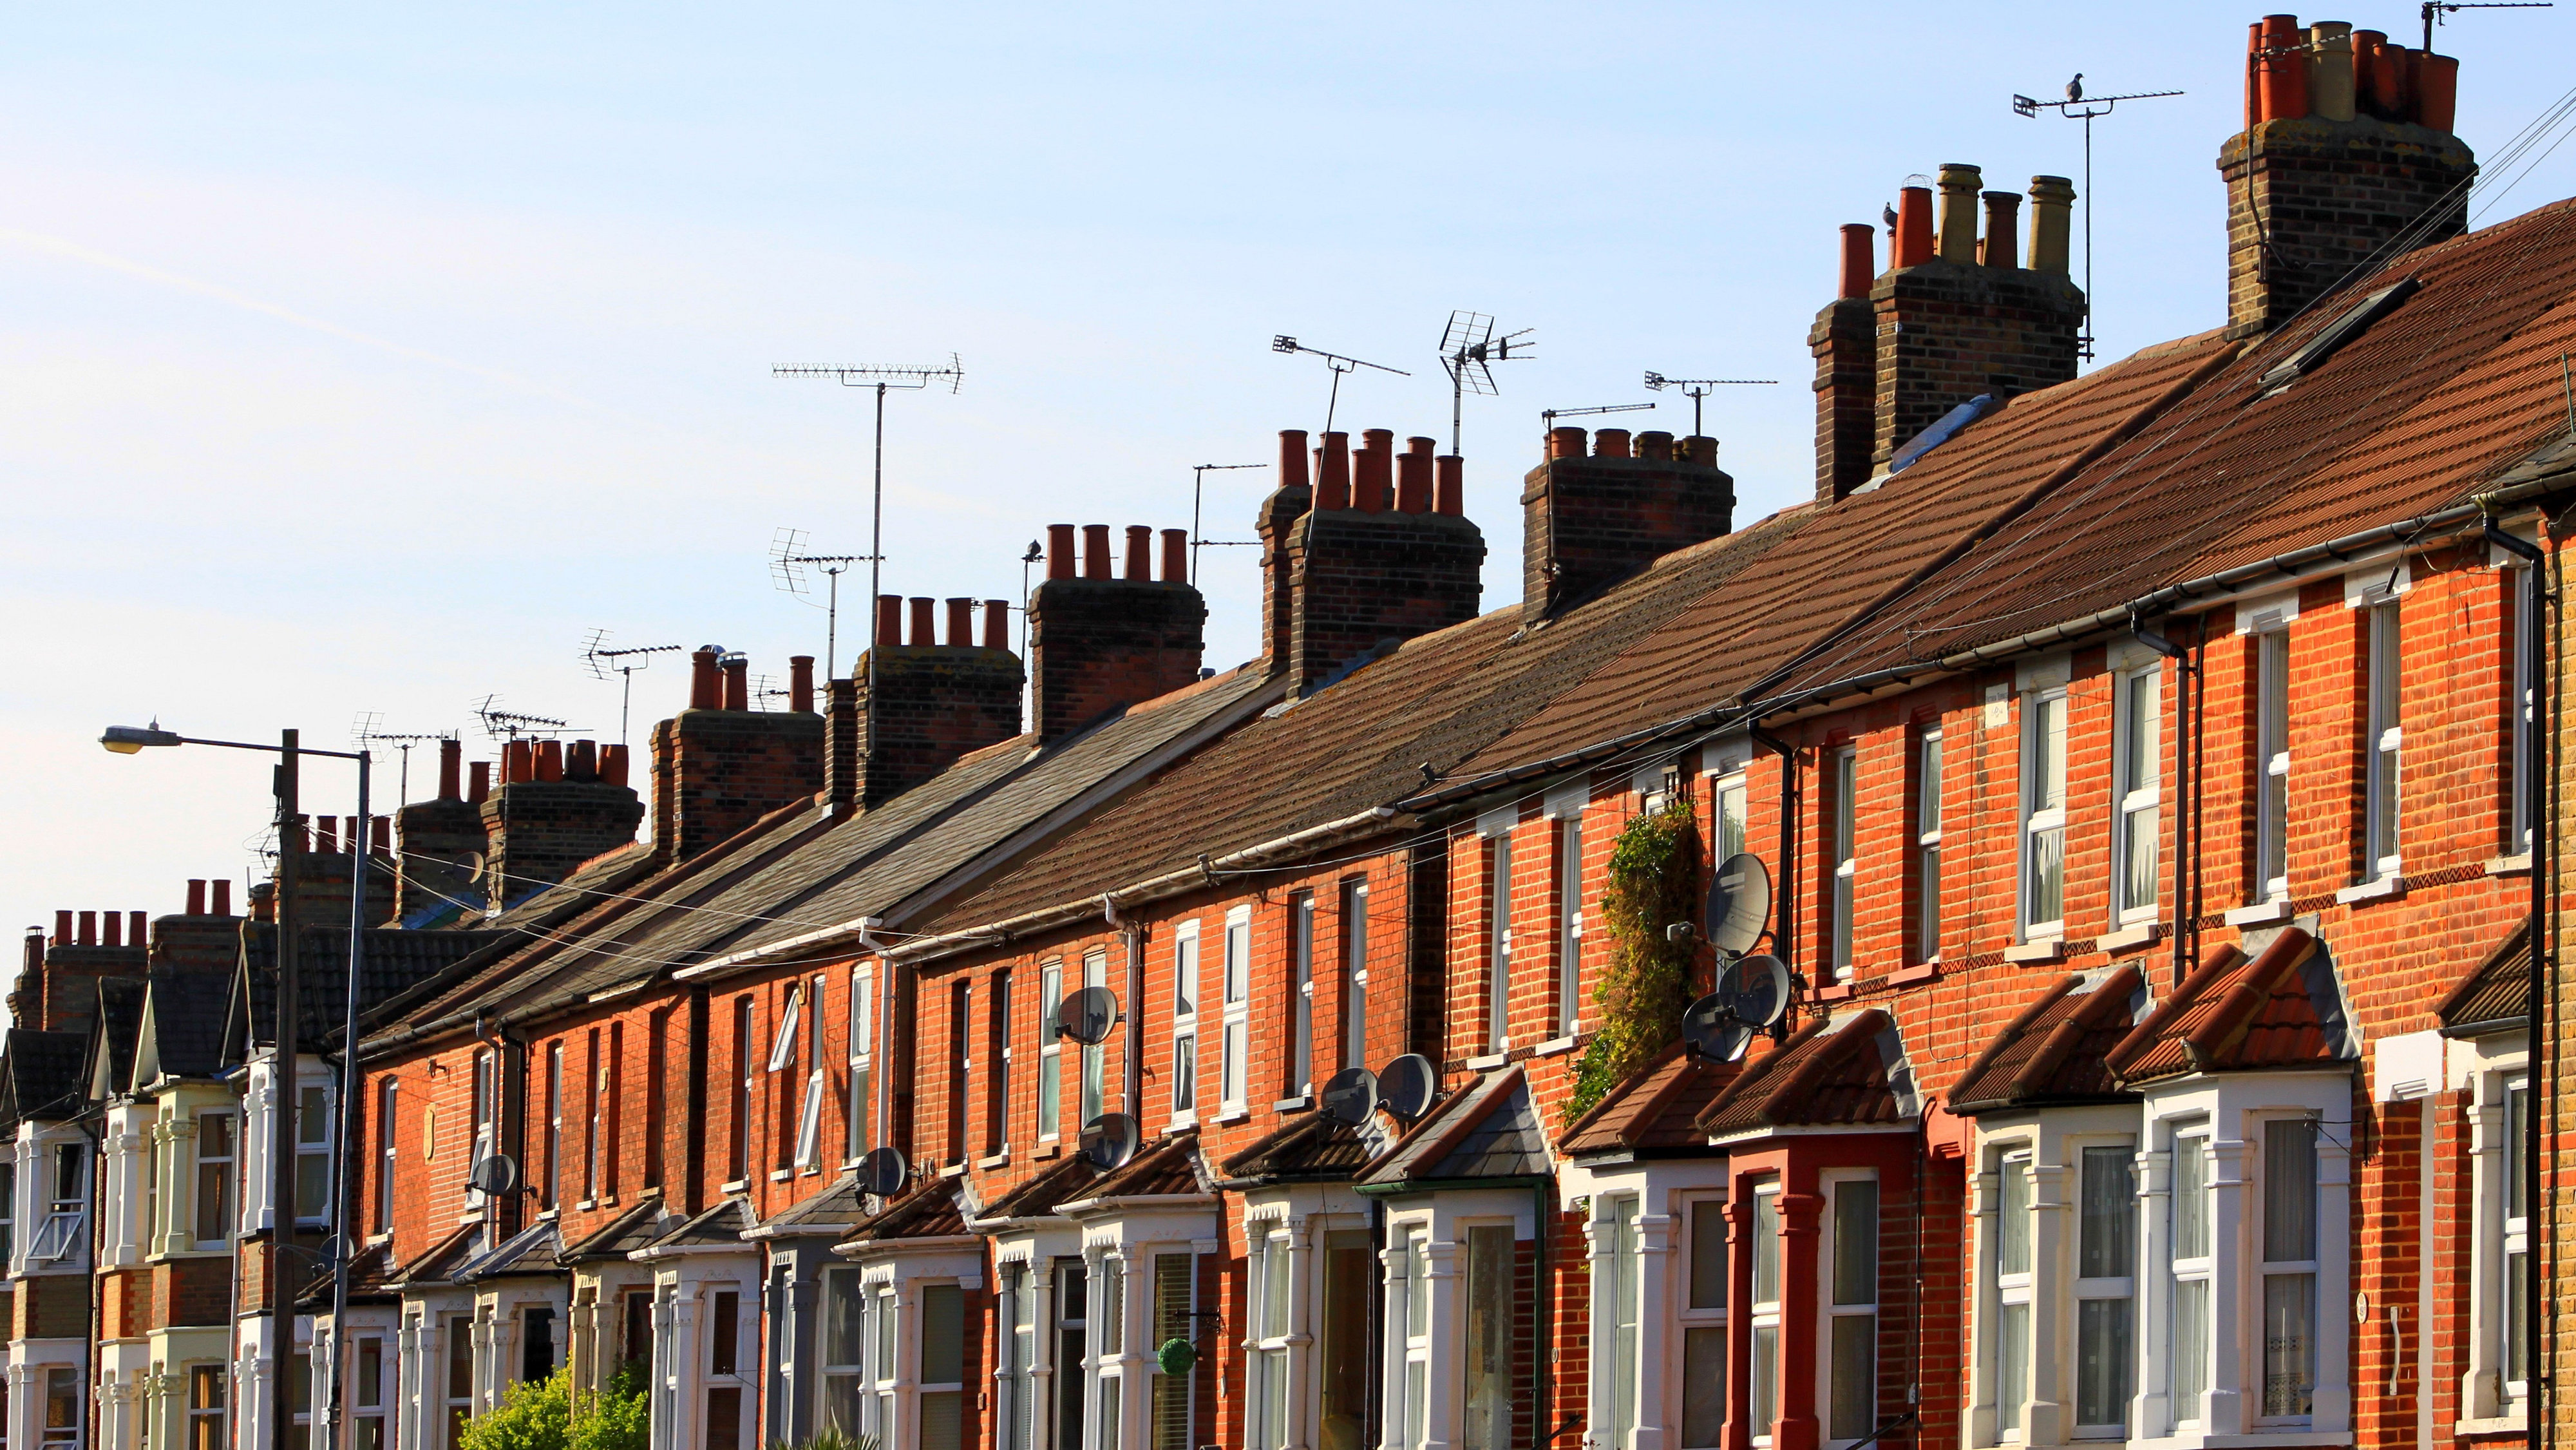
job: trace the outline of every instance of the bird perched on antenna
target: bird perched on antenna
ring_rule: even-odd
[[[2070,80],[2065,89],[2065,97],[2069,102],[2079,101],[2083,98],[2084,92],[2082,83],[2084,74],[2079,72]]]

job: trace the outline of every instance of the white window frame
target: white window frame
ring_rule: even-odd
[[[545,1060],[543,1126],[545,1137],[545,1156],[543,1187],[540,1204],[547,1212],[561,1209],[562,1132],[564,1044],[560,1037],[547,1045]]]
[[[2156,920],[2161,907],[2160,880],[2163,668],[2150,663],[2114,676],[2114,721],[2113,843],[2111,881],[2114,920],[2123,927]],[[2132,888],[2143,854],[2144,890]]]
[[[376,1206],[376,1234],[390,1236],[395,1212],[395,1195],[400,1094],[398,1078],[389,1076],[380,1080],[378,1098],[378,1124]]]
[[[1508,826],[1487,835],[1489,889],[1488,916],[1489,952],[1484,1050],[1488,1054],[1504,1053],[1509,1047],[1510,979],[1513,948],[1513,888],[1514,855],[1512,829]]]
[[[2288,781],[2292,766],[2288,694],[2290,637],[2286,623],[2273,623],[2256,631],[2255,692],[2256,744],[2254,894],[2256,903],[2288,899]]]
[[[307,1226],[329,1222],[336,1193],[337,1155],[332,1151],[336,1091],[327,1078],[299,1079],[296,1120],[296,1223]],[[305,1213],[301,1202],[307,1159],[316,1163],[320,1186],[320,1201],[311,1213]]]
[[[1850,981],[1855,974],[1858,945],[1856,915],[1857,903],[1859,762],[1857,745],[1843,745],[1827,752],[1827,820],[1831,881],[1827,935],[1828,964],[1834,981]]]
[[[1775,1175],[1754,1183],[1747,1239],[1753,1259],[1750,1269],[1746,1356],[1750,1399],[1742,1409],[1749,1419],[1750,1444],[1770,1447],[1781,1401],[1783,1298],[1787,1277],[1785,1246],[1779,1233],[1782,1180]],[[1763,1374],[1760,1349],[1766,1330],[1772,1338],[1770,1374]],[[1763,1297],[1763,1266],[1769,1263],[1772,1281],[1770,1297]],[[1771,1232],[1764,1232],[1766,1214]]]
[[[772,1074],[792,1070],[801,1044],[804,996],[802,981],[790,986],[787,1002],[779,1018],[765,1070]]]
[[[1387,1374],[1381,1397],[1385,1424],[1380,1443],[1391,1450],[1423,1450],[1433,1430],[1432,1400],[1446,1391],[1445,1379],[1434,1374],[1442,1359],[1433,1349],[1437,1319],[1430,1271],[1433,1225],[1427,1218],[1401,1221],[1392,1226],[1385,1256]]]
[[[1365,877],[1345,879],[1340,885],[1342,971],[1341,1022],[1342,1051],[1340,1065],[1345,1068],[1368,1065],[1366,1033],[1369,937],[1369,886]]]
[[[2217,1268],[2220,1248],[2214,1190],[2213,1130],[2205,1118],[2195,1118],[2169,1123],[2162,1147],[2168,1166],[2166,1235],[2169,1287],[2165,1323],[2150,1328],[2165,1337],[2163,1389],[2168,1399],[2169,1423],[2175,1431],[2205,1428],[2199,1394],[2185,1395],[2186,1384],[2205,1392],[2218,1385],[2213,1340]],[[2196,1211],[2200,1253],[2186,1254],[2181,1232],[2185,1220],[2184,1179],[2191,1177],[2197,1196]],[[2198,1334],[2186,1334],[2179,1289],[2190,1284],[2202,1285]],[[2183,1349],[2196,1342],[2200,1362],[2186,1377],[2183,1365]],[[2184,1162],[2195,1162],[2196,1174],[2185,1174]]]
[[[866,1141],[872,1131],[870,1098],[874,1090],[873,1063],[874,969],[869,966],[854,966],[850,979],[848,1066],[849,1099],[845,1117],[845,1162],[854,1162],[873,1146]]]
[[[2528,1218],[2510,1213],[2513,1186],[2524,1173],[2522,1133],[2511,1102],[2512,1093],[2529,1093],[2529,1070],[2517,1054],[2471,1074],[2465,1084],[2471,1099],[2464,1113],[2472,1165],[2473,1229],[2470,1238],[2470,1330],[2460,1384],[2460,1429],[2465,1433],[2514,1430],[2527,1424],[2528,1383],[2511,1379],[2513,1321],[2522,1269],[2514,1261],[2529,1249]]]
[[[1555,860],[1557,913],[1556,947],[1558,972],[1556,1037],[1572,1038],[1580,1031],[1582,995],[1582,947],[1585,929],[1583,856],[1584,846],[1584,816],[1579,801],[1557,816]]]
[[[1303,1416],[1294,1415],[1291,1360],[1292,1335],[1299,1329],[1295,1314],[1297,1254],[1293,1252],[1293,1230],[1289,1218],[1275,1215],[1248,1219],[1246,1252],[1247,1328],[1245,1337],[1246,1441],[1249,1450],[1289,1450],[1300,1434]]]
[[[2512,656],[2505,671],[2513,686],[2509,704],[2509,745],[2511,756],[2508,853],[2527,854],[2532,850],[2532,824],[2529,813],[2531,772],[2538,769],[2534,715],[2536,689],[2528,643],[2539,626],[2535,617],[2526,564],[2504,570],[2511,601],[2508,606],[2513,624],[2509,646]]]
[[[2139,1232],[2135,1135],[2085,1135],[2063,1139],[2066,1181],[2069,1185],[2067,1270],[2071,1287],[2071,1323],[2064,1339],[2069,1351],[2065,1413],[2072,1438],[2088,1440],[2126,1440],[2137,1387],[2137,1365],[2144,1329],[2141,1322],[2137,1264],[2141,1236]],[[2129,1307],[2128,1353],[2120,1358],[2126,1367],[2127,1394],[2118,1398],[2123,1412],[2119,1421],[2094,1423],[2081,1421],[2084,1305],[2089,1302],[2125,1302]],[[2088,1154],[2112,1150],[2120,1154],[2128,1175],[2124,1212],[2127,1220],[2130,1274],[2084,1276]]]
[[[497,1082],[494,1054],[488,1049],[477,1049],[469,1058],[469,1104],[471,1145],[466,1166],[467,1173],[492,1153],[495,1137]],[[482,1190],[468,1186],[464,1199],[469,1210],[480,1213],[488,1197]]]
[[[1040,987],[1037,1032],[1040,1045],[1037,1088],[1038,1142],[1056,1141],[1061,1135],[1062,1110],[1063,1042],[1058,1026],[1064,991],[1064,964],[1061,958],[1045,958],[1039,965]]]
[[[1669,1408],[1665,1441],[1676,1450],[1720,1450],[1727,1416],[1732,1344],[1730,1313],[1734,1249],[1724,1188],[1666,1197],[1673,1231],[1679,1241],[1672,1256],[1675,1271],[1668,1303],[1675,1330],[1670,1347],[1665,1378]],[[1717,1374],[1712,1377],[1718,1391],[1719,1437],[1704,1446],[1694,1446],[1688,1436],[1690,1377],[1689,1340],[1694,1332],[1711,1332],[1718,1334]],[[1717,1239],[1718,1303],[1710,1307],[1693,1304],[1694,1268],[1702,1208],[1709,1209]],[[1651,1352],[1660,1349],[1650,1328],[1648,1339]]]
[[[2019,931],[2023,941],[2062,939],[2065,929],[2067,810],[2066,788],[2070,703],[2068,688],[2059,684],[2023,695],[2018,837]],[[2056,846],[2057,912],[2052,916],[2041,917],[2039,856],[2047,841]],[[2057,746],[2052,762],[2043,747],[2053,729]]]
[[[1178,922],[1173,931],[1172,972],[1174,1006],[1172,1056],[1173,1081],[1171,1121],[1176,1128],[1197,1123],[1200,1092],[1198,1009],[1201,992],[1201,927],[1196,917]]]
[[[1984,1145],[1985,1166],[1979,1187],[1979,1309],[1987,1329],[1981,1335],[1979,1372],[1986,1385],[1983,1444],[2028,1444],[2031,1374],[2035,1348],[2036,1227],[2030,1198],[2036,1143],[2025,1137],[1996,1140]],[[2012,1346],[2006,1328],[2008,1311],[2020,1309],[2019,1384],[2012,1383]],[[2012,1217],[2019,1212],[2021,1268],[2008,1269],[2007,1251],[2013,1242]]]
[[[1315,1041],[1315,944],[1316,906],[1312,890],[1300,890],[1289,896],[1291,1023],[1290,1057],[1284,1097],[1294,1100],[1310,1100],[1314,1091]]]
[[[1079,1047],[1079,1107],[1082,1123],[1087,1125],[1105,1112],[1105,1038],[1103,1042]],[[1082,958],[1082,985],[1086,988],[1107,986],[1108,959],[1106,948],[1094,948],[1085,952]]]
[[[1247,1112],[1250,1058],[1248,1019],[1252,966],[1250,906],[1240,905],[1228,909],[1223,936],[1220,1072],[1220,1115],[1230,1118]]]
[[[1941,922],[1942,849],[1944,836],[1943,791],[1946,762],[1942,729],[1924,730],[1916,744],[1917,794],[1914,824],[1915,948],[1917,962],[1937,963],[1941,956]]]
[[[88,1203],[88,1185],[95,1166],[87,1141],[79,1137],[59,1137],[39,1140],[35,1145],[38,1186],[45,1191],[44,1213],[30,1239],[26,1256],[29,1263],[61,1266],[72,1262],[87,1246],[85,1228]],[[63,1180],[66,1149],[72,1156],[72,1181],[67,1188]]]
[[[2367,881],[2388,880],[2402,875],[2402,692],[2404,679],[2400,603],[2394,595],[2372,595],[2360,605],[2366,617],[2366,697],[2364,862]]]
[[[2323,1147],[2324,1125],[2307,1114],[2269,1112],[2257,1115],[2249,1125],[2248,1141],[2253,1192],[2248,1201],[2247,1257],[2253,1261],[2246,1286],[2253,1322],[2258,1326],[2251,1347],[2247,1403],[2251,1425],[2262,1430],[2307,1430],[2314,1421],[2313,1407],[2309,1413],[2275,1415],[2264,1412],[2267,1336],[2261,1326],[2271,1279],[2305,1277],[2309,1283],[2308,1321],[2310,1333],[2311,1401],[2322,1375],[2322,1319],[2329,1314],[2349,1315],[2348,1307],[2327,1298],[2322,1270],[2324,1255],[2323,1223],[2317,1221],[2314,1206],[2322,1194],[2318,1185],[2311,1184],[2310,1257],[2276,1261],[2268,1258],[2266,1223],[2271,1192],[2269,1141],[2276,1129],[2307,1123],[2315,1135],[2313,1152]]]
[[[1884,1201],[1877,1170],[1870,1168],[1825,1169],[1818,1176],[1824,1202],[1817,1241],[1816,1400],[1818,1443],[1829,1450],[1856,1445],[1871,1438],[1879,1429],[1879,1369],[1883,1307],[1880,1297],[1885,1268]],[[1835,1356],[1835,1334],[1842,1321],[1866,1320],[1870,1351],[1865,1372],[1869,1399],[1865,1426],[1858,1435],[1836,1436],[1833,1431]],[[1845,1299],[1836,1279],[1843,1222],[1841,1196],[1863,1184],[1871,1191],[1865,1217],[1870,1243],[1868,1300]]]
[[[242,1114],[232,1108],[200,1109],[192,1114],[193,1133],[190,1139],[194,1161],[190,1182],[190,1221],[187,1234],[192,1248],[203,1253],[227,1249],[238,1229],[241,1214],[242,1152]],[[230,1201],[218,1215],[218,1225],[226,1230],[224,1236],[208,1241],[195,1233],[202,1221],[202,1197],[205,1167],[219,1164],[226,1169],[225,1191]],[[231,1123],[231,1152],[226,1155],[208,1155],[204,1150],[206,1120],[219,1117]]]
[[[1592,1426],[1603,1438],[1593,1441],[1609,1450],[1631,1450],[1637,1428],[1648,1412],[1641,1400],[1641,1360],[1650,1351],[1648,1327],[1642,1322],[1643,1275],[1646,1270],[1640,1219],[1645,1195],[1633,1190],[1597,1195],[1589,1230],[1593,1243],[1590,1302],[1599,1328],[1593,1366],[1595,1388],[1589,1398]]]
[[[1744,770],[1739,766],[1715,782],[1712,793],[1713,816],[1716,826],[1719,862],[1749,849],[1747,829],[1747,784]]]
[[[808,981],[807,990],[810,1001],[807,1084],[800,1109],[793,1167],[802,1172],[819,1172],[822,1106],[828,1084],[825,1063],[825,978],[819,974]],[[596,1069],[591,1101],[591,1139],[596,1143],[602,1122],[601,1113],[607,1090],[604,1064]],[[586,1155],[594,1174],[601,1157],[594,1145]]]

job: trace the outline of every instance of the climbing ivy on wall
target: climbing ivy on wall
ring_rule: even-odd
[[[1688,802],[1678,799],[1665,809],[1633,818],[1614,843],[1598,917],[1610,943],[1610,957],[1593,995],[1600,1009],[1600,1026],[1576,1067],[1573,1093],[1564,1108],[1569,1123],[1678,1036],[1683,1013],[1691,1001],[1690,978],[1696,955],[1696,937],[1670,942],[1665,931],[1671,923],[1690,920],[1698,877],[1698,833]]]

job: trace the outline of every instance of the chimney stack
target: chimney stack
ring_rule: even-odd
[[[1256,532],[1260,541],[1263,578],[1263,659],[1284,662],[1290,651],[1290,626],[1293,616],[1293,573],[1287,562],[1287,535],[1313,505],[1313,492],[1309,483],[1307,434],[1302,430],[1282,430],[1278,436],[1278,485],[1262,504],[1256,519]]]
[[[814,709],[814,660],[809,654],[790,657],[790,675],[789,698],[791,712],[812,713]]]
[[[106,911],[103,934],[98,911],[58,912],[52,942],[33,932],[28,939],[23,971],[7,1001],[17,1028],[52,1031],[85,1031],[94,1023],[102,979],[143,977],[147,963],[140,912],[132,914],[137,928],[131,941],[126,938],[127,913]]]
[[[1343,469],[1345,433],[1326,433],[1312,507],[1290,517],[1287,487],[1274,494],[1261,520],[1265,545],[1266,597],[1272,602],[1269,666],[1288,671],[1294,690],[1305,692],[1385,642],[1405,640],[1476,617],[1485,547],[1480,530],[1461,513],[1442,511],[1443,479],[1457,503],[1453,460],[1434,459],[1431,510],[1405,512],[1393,494],[1393,431],[1369,430],[1356,461],[1356,496]]]
[[[1714,440],[1691,438],[1678,451],[1669,433],[1644,434],[1645,450],[1636,449],[1626,429],[1596,430],[1591,457],[1584,456],[1580,429],[1556,428],[1548,436],[1547,458],[1524,478],[1524,618],[1534,623],[1590,598],[1671,551],[1731,532],[1732,478],[1714,466]],[[1696,462],[1702,443],[1710,444],[1707,464]]]
[[[1185,559],[1166,550],[1166,579],[1144,579],[1136,566],[1150,555],[1150,528],[1130,528],[1129,577],[1111,578],[1107,566],[1109,526],[1084,527],[1087,566],[1096,545],[1099,565],[1077,580],[1051,576],[1033,595],[1029,607],[1030,673],[1036,718],[1030,723],[1042,744],[1052,743],[1104,717],[1186,685],[1198,677],[1207,611],[1200,593],[1186,580]],[[1070,532],[1070,526],[1057,525],[1049,533]]]
[[[853,815],[864,791],[861,765],[863,742],[857,680],[837,679],[827,682],[826,734],[824,806],[836,820]]]
[[[2462,234],[2467,228],[2466,192],[2478,169],[2472,151],[2452,132],[2459,63],[2453,58],[2390,43],[2380,31],[2355,31],[2345,22],[2320,22],[2303,31],[2294,15],[2272,15],[2255,24],[2248,40],[2246,129],[2223,144],[2217,164],[2228,191],[2230,337],[2247,337],[2274,330],[2363,268],[2374,270],[2393,255]]]
[[[393,918],[396,925],[423,927],[462,916],[468,905],[480,904],[474,864],[487,846],[479,804],[488,796],[488,765],[475,762],[471,798],[457,788],[462,759],[460,742],[440,741],[440,784],[436,799],[405,804],[396,811],[395,826],[399,849],[394,862],[395,884]]]
[[[710,646],[698,653],[722,663],[722,708],[692,707],[656,724],[651,735],[655,847],[667,860],[686,860],[735,835],[769,813],[820,791],[824,783],[824,721],[811,711],[752,711],[748,697],[748,659]],[[598,792],[566,803],[564,852],[584,846],[561,870],[632,840],[636,821],[633,792],[604,784],[555,787]],[[878,639],[889,640],[901,616],[896,596],[879,596],[877,616]],[[486,804],[486,825],[495,821],[494,806]]]
[[[945,600],[946,643],[933,636],[937,600],[926,596],[913,599],[909,643],[890,634],[854,667],[848,721],[835,717],[829,727],[824,808],[839,813],[877,806],[940,774],[962,756],[1015,737],[1021,731],[1021,693],[1025,678],[1019,659],[1007,649],[1007,601],[986,601],[987,639],[981,647],[973,639],[974,602],[970,597]],[[1049,536],[1069,546],[1070,529]],[[1067,579],[1065,587],[1088,587],[1092,581]],[[1059,560],[1049,559],[1051,577]]]
[[[184,912],[152,919],[148,932],[139,920],[133,928],[132,945],[148,945],[147,960],[150,971],[230,972],[238,962],[240,921],[230,916],[230,881],[222,878],[188,880]]]
[[[1821,504],[1843,498],[1870,477],[1875,418],[1876,319],[1869,297],[1874,274],[1874,229],[1864,223],[1842,225],[1838,294],[1818,315],[1810,334],[1810,349],[1817,362],[1814,390],[1817,396],[1816,499]]]

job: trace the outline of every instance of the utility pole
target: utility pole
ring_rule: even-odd
[[[293,1341],[295,1288],[289,1268],[293,1236],[297,1138],[295,1134],[298,986],[296,894],[299,882],[303,825],[299,801],[299,731],[287,728],[281,732],[280,759],[275,769],[278,814],[279,858],[273,915],[276,965],[272,1073],[270,1254],[263,1288],[270,1325],[269,1442],[273,1450],[296,1450],[293,1433]]]

